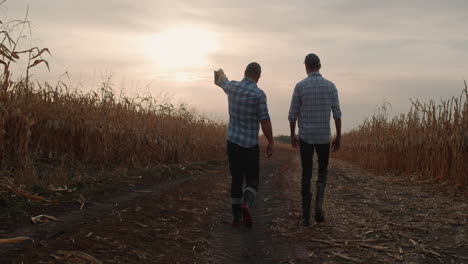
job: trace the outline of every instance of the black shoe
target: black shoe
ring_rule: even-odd
[[[317,223],[324,222],[325,218],[324,220],[323,210],[321,209],[316,209],[315,212],[315,219]]]

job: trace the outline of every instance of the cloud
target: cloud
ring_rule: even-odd
[[[322,59],[323,75],[336,83],[340,93],[346,130],[359,124],[362,119],[385,100],[391,101],[395,111],[403,111],[409,107],[408,97],[438,98],[443,94],[456,95],[462,88],[460,81],[466,77],[468,56],[466,26],[468,22],[468,2],[464,0],[441,1],[429,0],[402,1],[344,0],[313,1],[307,0],[284,1],[280,0],[261,1],[201,0],[196,1],[128,0],[89,0],[75,1],[53,0],[10,0],[4,13],[13,18],[23,17],[28,2],[30,2],[30,17],[33,27],[33,37],[42,47],[49,47],[54,55],[51,59],[52,75],[39,68],[33,72],[38,78],[55,79],[67,69],[76,83],[94,77],[96,72],[112,72],[116,79],[133,80],[155,94],[165,91],[188,100],[204,112],[226,114],[226,96],[214,87],[211,80],[212,70],[223,67],[231,79],[241,79],[245,65],[254,60],[262,64],[263,72],[259,85],[267,93],[276,133],[288,133],[286,117],[289,106],[290,95],[296,82],[305,77],[303,58],[308,52],[316,52]],[[208,55],[209,63],[196,68],[184,67],[174,71],[159,68],[143,48],[147,37],[180,25],[204,29],[213,33],[221,49]],[[192,82],[176,82],[172,77],[177,75],[192,77]]]

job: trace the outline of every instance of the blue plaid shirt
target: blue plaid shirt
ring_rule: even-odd
[[[265,93],[260,89],[254,81],[249,78],[245,78],[241,81],[229,81],[226,77],[220,84],[220,86],[228,96],[229,114],[229,122],[227,134],[227,140],[246,148],[258,145],[258,136],[260,125],[260,121],[265,120],[270,120],[267,104],[267,99]]]
[[[317,72],[313,72],[306,78],[297,84],[294,90],[290,107],[288,118],[291,123],[298,120],[299,134],[300,139],[309,144],[325,144],[330,143],[330,114],[333,113],[333,119],[341,119],[341,112],[339,104],[338,93],[334,84],[330,81],[324,78]]]

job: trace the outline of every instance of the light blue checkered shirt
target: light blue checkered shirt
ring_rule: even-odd
[[[220,84],[220,85],[228,96],[229,114],[229,122],[227,134],[227,140],[246,148],[258,145],[258,136],[260,125],[260,121],[265,120],[270,120],[267,104],[267,99],[265,93],[260,89],[254,81],[249,78],[245,78],[241,81],[229,81],[226,77]]]
[[[291,123],[298,120],[299,134],[300,139],[309,144],[325,144],[330,143],[330,138],[331,134],[330,127],[330,116],[332,111],[334,119],[341,119],[341,113],[337,90],[334,84],[330,81],[324,78],[317,72],[313,72],[306,78],[297,84],[294,90],[290,107],[288,118]]]

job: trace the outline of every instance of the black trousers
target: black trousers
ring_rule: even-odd
[[[253,147],[247,148],[242,147],[227,140],[227,154],[228,156],[230,173],[232,177],[231,190],[232,205],[240,204],[250,206],[254,203],[259,183],[259,146],[257,145]],[[246,187],[244,192],[242,188],[244,182],[245,179]]]
[[[301,140],[300,141],[300,149],[302,169],[302,188],[301,192],[303,200],[303,207],[310,203],[311,192],[310,189],[313,165],[313,160],[314,152],[316,152],[318,157],[318,173],[317,186],[316,205],[316,209],[322,209],[322,206],[325,188],[327,181],[328,168],[330,149],[330,144],[309,144]]]

